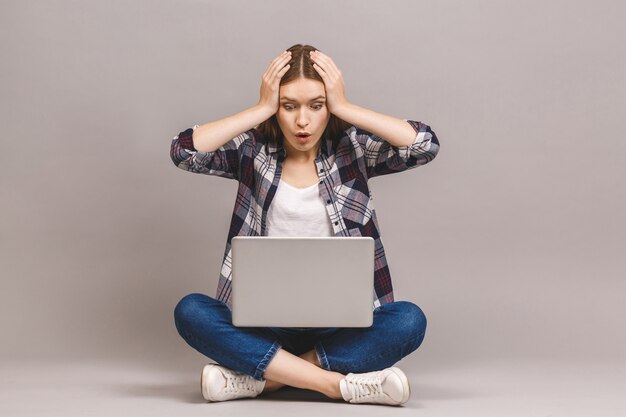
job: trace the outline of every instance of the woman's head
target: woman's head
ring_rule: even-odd
[[[297,44],[287,48],[291,53],[290,67],[282,77],[280,82],[278,111],[269,119],[260,124],[257,129],[270,140],[282,143],[286,148],[304,152],[318,149],[322,141],[329,137],[338,141],[342,132],[350,127],[346,122],[336,117],[328,111],[325,99],[326,95],[323,80],[314,67],[309,55],[310,51],[317,50],[313,46]],[[300,132],[307,132],[311,134],[306,141],[298,139],[297,134]]]
[[[289,83],[301,78],[315,80],[323,83],[323,80],[313,66],[313,62],[310,58],[310,52],[318,49],[309,45],[295,44],[286,50],[291,52],[291,58],[289,62],[290,67],[281,79],[280,84],[281,86]]]

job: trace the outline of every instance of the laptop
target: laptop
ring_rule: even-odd
[[[316,327],[370,327],[373,321],[374,279],[374,239],[370,237],[294,237],[236,236],[231,240],[232,256],[232,320],[234,326],[291,327],[303,328]]]

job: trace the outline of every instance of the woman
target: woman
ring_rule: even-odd
[[[262,78],[259,102],[253,107],[231,116],[183,131],[172,140],[171,157],[176,166],[188,171],[236,179],[239,186],[215,299],[203,294],[188,294],[177,304],[174,314],[176,328],[188,344],[218,363],[205,365],[201,378],[201,391],[206,400],[217,401],[256,396],[263,392],[274,391],[285,385],[318,391],[331,398],[356,403],[404,404],[410,393],[407,376],[393,364],[418,348],[425,334],[426,317],[416,304],[404,301],[394,301],[390,275],[367,180],[375,176],[404,171],[430,162],[439,151],[439,142],[429,126],[417,121],[396,119],[355,105],[346,100],[342,74],[330,57],[310,46],[297,44],[273,59]],[[238,235],[261,236],[371,236],[375,241],[375,294],[373,302],[374,322],[370,328],[239,328],[232,326],[230,310],[231,270],[231,238]],[[299,211],[290,210],[293,204],[299,204]]]

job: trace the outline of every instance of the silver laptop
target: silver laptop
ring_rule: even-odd
[[[373,321],[374,273],[374,239],[370,237],[293,237],[237,236],[232,238],[232,318],[234,326],[293,327],[370,327]]]

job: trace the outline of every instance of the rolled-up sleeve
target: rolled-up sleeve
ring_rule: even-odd
[[[194,130],[200,126],[196,125],[181,132],[172,139],[170,150],[170,156],[173,162],[178,168],[191,172],[218,176],[231,179],[239,179],[241,157],[245,153],[247,146],[253,146],[254,136],[252,130],[244,132],[232,139],[215,151],[211,152],[202,152],[195,149],[192,138]]]
[[[430,126],[420,122],[411,120],[405,120],[413,127],[416,132],[416,136],[414,142],[407,147],[396,147],[402,160],[409,164],[408,168],[424,165],[434,159],[438,153],[440,148],[439,140],[432,130]]]
[[[383,175],[400,172],[426,164],[434,159],[438,153],[440,148],[439,140],[430,127],[422,122],[404,119],[407,122],[415,129],[416,135],[413,143],[407,146],[396,146],[373,134],[355,127],[355,138],[363,149],[368,178]]]

